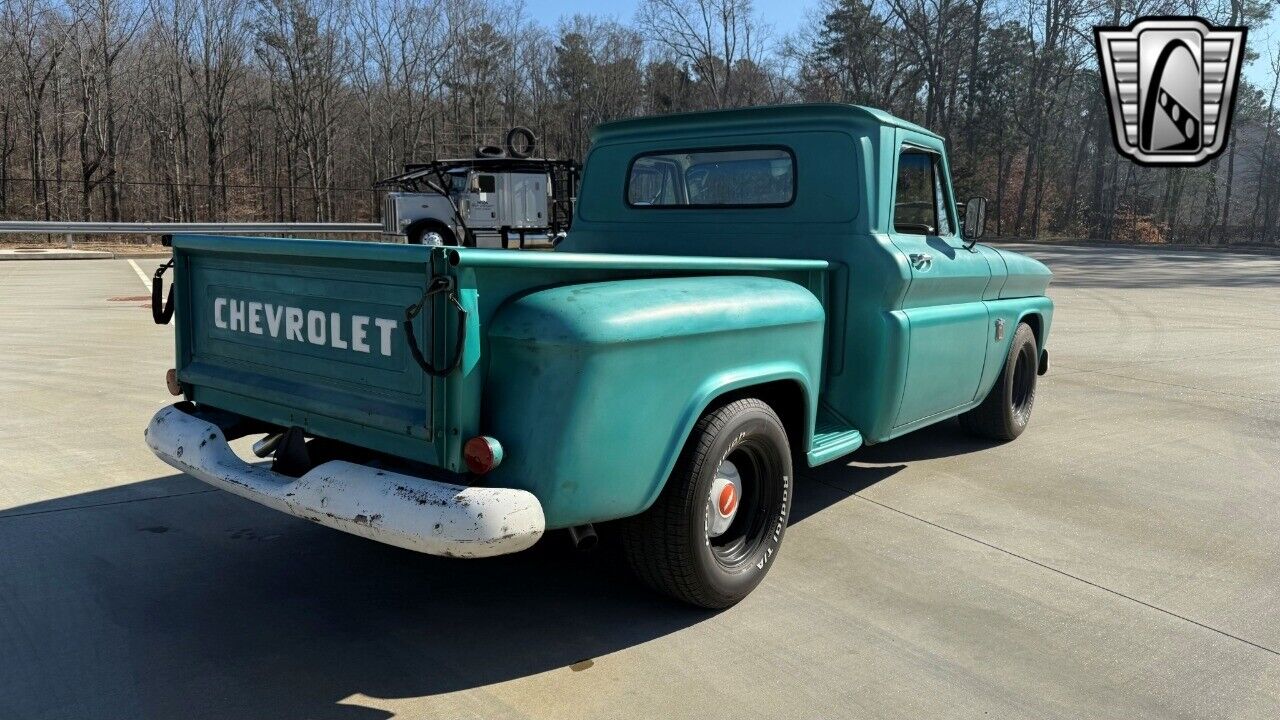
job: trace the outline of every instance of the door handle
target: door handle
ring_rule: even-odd
[[[910,253],[909,258],[911,265],[916,268],[922,270],[928,269],[931,265],[933,257],[931,253]]]

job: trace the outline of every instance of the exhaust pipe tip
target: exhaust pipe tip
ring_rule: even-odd
[[[284,433],[270,434],[255,442],[252,447],[252,451],[254,455],[260,458],[265,458],[271,455],[276,450],[284,436]]]
[[[579,551],[588,551],[593,549],[598,545],[599,539],[597,534],[592,524],[589,523],[584,525],[574,526],[568,528],[569,537],[575,549]]]

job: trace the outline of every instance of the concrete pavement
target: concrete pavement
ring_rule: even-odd
[[[1136,249],[1030,248],[1056,271],[1052,372],[1042,380],[1031,427],[1016,443],[995,446],[970,439],[951,422],[858,453],[800,479],[784,550],[763,586],[739,606],[718,614],[692,610],[645,593],[607,551],[577,555],[555,536],[528,553],[480,562],[416,556],[290,518],[175,474],[148,453],[140,433],[154,409],[170,401],[162,380],[172,358],[172,329],[151,324],[146,286],[126,261],[0,263],[0,672],[0,718],[480,718],[721,717],[1271,718],[1280,716],[1280,389],[1280,257]]]

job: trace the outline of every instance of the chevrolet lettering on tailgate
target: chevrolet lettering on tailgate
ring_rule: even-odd
[[[223,297],[216,297],[213,303],[213,317],[215,328],[322,346],[371,353],[375,346],[381,355],[391,357],[392,332],[399,326],[397,320],[359,315],[345,316],[339,313]]]

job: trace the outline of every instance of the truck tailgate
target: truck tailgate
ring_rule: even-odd
[[[302,427],[311,433],[434,464],[441,460],[434,433],[441,408],[432,400],[444,392],[411,358],[403,331],[405,308],[420,299],[431,275],[432,255],[427,247],[366,243],[186,235],[174,237],[178,374],[191,400],[275,424]],[[415,329],[427,359],[435,357],[430,345],[433,332],[449,332],[443,323],[436,327],[433,319],[446,317],[442,306],[435,313],[425,311],[415,319]]]

